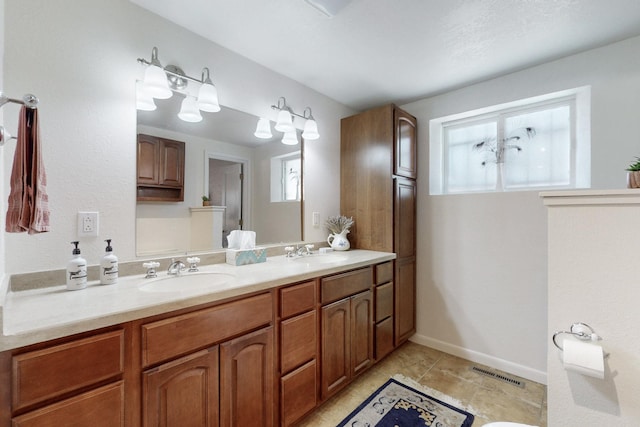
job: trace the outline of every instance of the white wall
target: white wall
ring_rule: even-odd
[[[289,154],[300,149],[300,145],[288,146],[276,141],[257,147],[254,151],[253,199],[252,204],[252,229],[259,230],[265,242],[292,242],[300,239],[300,214],[301,206],[300,202],[285,202],[281,201],[271,202],[272,190],[271,186],[274,179],[272,167],[272,159],[277,156]],[[306,141],[306,147],[314,141]],[[279,178],[282,174],[278,170],[276,174]],[[272,221],[275,217],[278,221]]]
[[[0,90],[4,87],[3,70],[2,62],[4,57],[4,6],[5,2],[4,0],[0,0]],[[5,226],[6,204],[6,196],[7,198],[9,193],[5,194],[4,174],[0,172],[0,228],[1,226],[3,231]],[[5,273],[5,242],[4,233],[0,232],[0,282],[1,284]],[[4,147],[0,147],[0,165],[5,165],[5,151]],[[0,108],[0,124],[4,125],[4,108]]]
[[[601,194],[597,191],[581,192],[571,198],[547,197],[549,225],[549,337],[557,330],[568,330],[573,323],[582,322],[591,326],[603,339],[598,342],[610,355],[605,359],[604,379],[599,379],[564,370],[560,351],[550,343],[548,354],[548,425],[572,427],[585,426],[640,426],[640,406],[637,399],[640,394],[640,341],[637,337],[637,326],[640,322],[638,303],[640,299],[640,281],[638,277],[638,254],[640,250],[640,228],[637,221],[640,216],[640,190],[623,190],[617,194]],[[559,341],[572,337],[559,337]]]
[[[430,119],[579,86],[592,85],[592,109],[592,187],[597,188],[621,188],[626,185],[624,169],[636,155],[640,155],[640,136],[636,128],[640,110],[640,37],[621,42],[444,94],[402,106],[418,119],[419,156],[418,199],[418,327],[414,340],[539,381],[546,381],[546,351],[550,338],[547,333],[547,249],[545,212],[536,192],[494,194],[428,196],[428,125]]]
[[[6,272],[15,273],[63,268],[71,253],[70,241],[76,239],[76,213],[80,210],[100,211],[100,238],[81,238],[81,249],[91,265],[97,263],[104,249],[103,239],[110,236],[122,262],[135,259],[135,145],[136,121],[134,81],[142,75],[142,68],[135,60],[140,57],[149,59],[152,47],[157,45],[162,63],[180,65],[188,75],[197,75],[204,66],[210,67],[223,105],[259,116],[273,114],[269,106],[283,95],[296,111],[311,106],[321,131],[322,138],[307,144],[305,172],[306,199],[305,238],[309,240],[325,240],[325,229],[311,227],[311,211],[319,211],[322,218],[339,212],[339,164],[339,119],[354,111],[304,86],[205,40],[152,14],[125,0],[92,0],[86,1],[10,0],[5,5],[5,26],[4,91],[15,98],[30,91],[39,97],[44,163],[47,169],[52,231],[41,235],[6,234]],[[17,125],[17,108],[5,108],[5,124],[14,132]],[[3,172],[5,179],[9,175],[13,146],[4,152]],[[0,195],[7,194],[6,180]]]

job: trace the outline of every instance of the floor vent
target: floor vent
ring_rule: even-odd
[[[522,381],[494,372],[475,366],[470,367],[474,372],[496,379],[513,385],[521,388],[525,388],[525,383]]]

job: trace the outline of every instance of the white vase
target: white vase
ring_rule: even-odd
[[[345,251],[350,249],[350,243],[346,236],[349,232],[349,230],[344,230],[343,232],[339,233],[330,234],[327,239],[327,242],[333,250],[338,251]]]

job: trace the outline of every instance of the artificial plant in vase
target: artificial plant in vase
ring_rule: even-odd
[[[343,251],[350,249],[350,243],[348,240],[346,235],[349,233],[350,229],[354,222],[352,217],[348,218],[339,214],[338,216],[331,216],[327,218],[325,225],[330,233],[327,239],[327,243],[333,248],[331,249]]]
[[[627,188],[640,188],[640,157],[636,157],[636,161],[630,165],[627,169]]]
[[[501,191],[504,187],[504,164],[507,150],[514,150],[517,152],[523,152],[523,147],[519,144],[524,137],[528,140],[533,139],[536,135],[536,128],[527,126],[513,130],[510,135],[502,139],[498,139],[494,136],[486,138],[479,142],[472,144],[472,149],[485,152],[485,158],[480,165],[485,166],[489,163],[495,163],[497,167],[496,172],[496,188]]]
[[[204,195],[202,197],[202,206],[210,206],[210,198],[208,196]]]

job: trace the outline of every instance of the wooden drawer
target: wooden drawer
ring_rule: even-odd
[[[375,337],[376,341],[375,348],[375,356],[376,360],[379,360],[386,355],[392,351],[394,347],[393,328],[393,317],[390,317],[375,325]]]
[[[392,315],[393,313],[393,282],[376,287],[375,290],[376,303],[375,308],[376,306],[375,322],[378,322]]]
[[[213,344],[270,323],[273,318],[273,306],[271,294],[267,293],[202,310],[150,323],[142,326],[142,350],[143,366],[147,366],[173,358]]]
[[[288,287],[280,290],[280,315],[283,319],[314,309],[316,302],[316,293],[315,280]]]
[[[316,361],[313,360],[296,370],[281,378],[281,398],[282,416],[281,425],[286,426],[291,425],[312,410],[316,406],[317,400],[317,388]]]
[[[375,268],[375,281],[376,285],[380,285],[389,282],[393,280],[393,260],[385,263],[376,265]]]
[[[323,305],[355,294],[369,289],[373,284],[373,271],[372,267],[368,267],[361,269],[352,271],[327,277],[321,279],[321,299]]]
[[[55,398],[111,378],[115,378],[123,373],[124,365],[124,330],[117,330],[35,351],[17,355],[12,358],[12,407],[14,411],[47,400]]]
[[[78,427],[82,426],[101,427],[113,427],[124,426],[124,387],[123,382],[119,381],[42,408],[13,418],[12,427]]]
[[[317,317],[315,311],[309,312],[281,322],[281,372],[284,374],[310,360],[316,358],[317,340]]]

